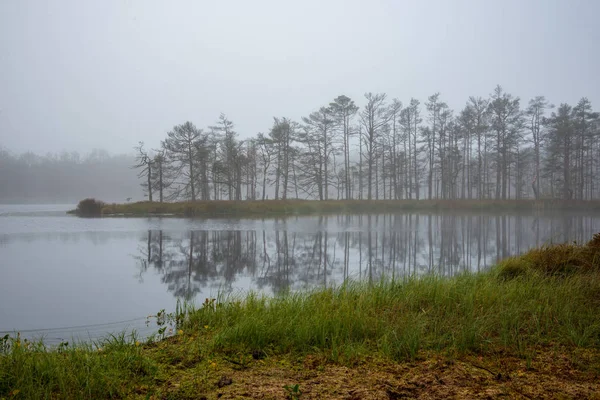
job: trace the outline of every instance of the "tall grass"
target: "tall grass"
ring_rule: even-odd
[[[374,285],[355,283],[345,285],[337,289],[322,290],[303,294],[292,294],[277,298],[250,295],[242,301],[228,300],[214,308],[204,307],[190,314],[185,330],[214,330],[210,343],[216,350],[228,352],[259,351],[279,353],[325,351],[332,360],[369,354],[379,353],[397,360],[416,357],[421,349],[448,350],[460,352],[485,352],[491,349],[504,348],[520,353],[527,347],[556,343],[587,347],[600,345],[600,326],[598,296],[600,292],[600,274],[596,272],[560,278],[532,274],[509,280],[502,278],[497,271],[479,275],[463,275],[450,279],[432,276],[400,282],[380,282]]]
[[[139,343],[133,338],[128,340],[124,334],[110,337],[94,344],[85,344],[71,345],[64,343],[53,349],[49,349],[41,342],[31,342],[15,337],[0,338],[0,398],[7,396],[32,399],[53,398],[59,393],[61,398],[118,398],[127,396],[134,386],[152,382],[152,375],[157,371],[157,366],[149,357],[145,356]]]

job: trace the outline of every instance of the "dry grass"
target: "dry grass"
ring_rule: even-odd
[[[289,355],[273,355],[257,360],[247,354],[245,362],[238,363],[241,358],[225,357],[218,355],[194,362],[185,359],[171,365],[168,375],[160,375],[161,387],[143,387],[132,397],[158,399],[228,399],[255,398],[288,400],[293,399],[389,399],[412,398],[427,399],[456,398],[464,399],[547,398],[596,398],[600,390],[600,351],[596,349],[574,350],[570,348],[550,347],[537,347],[528,358],[518,357],[506,352],[491,352],[485,355],[436,352],[422,352],[417,360],[397,362],[375,355],[348,362],[332,362],[318,353],[295,356]],[[173,338],[166,346],[184,346],[195,342],[192,336]],[[157,347],[149,350],[149,354],[160,354],[164,349]],[[297,385],[299,394],[295,398],[289,389]]]

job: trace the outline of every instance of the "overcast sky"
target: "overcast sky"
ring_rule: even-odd
[[[586,95],[596,110],[600,109],[600,24],[600,0],[480,0],[400,1],[304,0],[174,1],[118,0],[86,1],[0,0],[0,146],[18,152],[29,150],[39,153],[104,148],[111,152],[129,152],[140,139],[155,147],[172,126],[190,120],[200,127],[212,126],[222,111],[233,120],[241,138],[269,131],[273,116],[300,118],[344,93],[362,106],[365,92],[384,92],[407,103],[411,96],[423,101],[437,90],[452,109],[461,110],[469,95],[488,96],[497,83],[526,103],[534,95],[545,95],[552,103],[573,102]]]

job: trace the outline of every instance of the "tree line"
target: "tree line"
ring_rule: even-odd
[[[385,93],[366,93],[362,108],[347,96],[341,95],[297,121],[284,117],[275,117],[269,131],[244,140],[239,139],[234,123],[222,113],[214,125],[202,130],[189,121],[173,127],[157,149],[148,150],[142,141],[136,148],[136,166],[149,201],[186,200],[223,200],[310,198],[319,200],[338,199],[518,199],[533,198],[598,199],[600,194],[600,117],[585,96],[574,106],[563,103],[556,108],[540,95],[525,104],[498,85],[488,97],[469,97],[463,109],[455,113],[438,93],[431,95],[424,104],[413,98],[406,104],[395,98],[389,100]]]

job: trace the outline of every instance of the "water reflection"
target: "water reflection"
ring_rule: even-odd
[[[498,260],[547,243],[573,241],[584,242],[600,229],[600,218],[581,215],[547,216],[521,215],[421,214],[398,214],[392,215],[339,216],[320,217],[317,232],[310,233],[287,230],[250,230],[216,231],[194,230],[183,234],[150,230],[142,237],[137,256],[140,281],[149,270],[159,273],[169,292],[177,297],[192,299],[206,288],[228,293],[236,289],[252,289],[274,294],[292,290],[338,285],[346,279],[376,281],[384,277],[400,278],[412,275],[431,273],[447,276],[466,271],[483,271]]]
[[[68,339],[71,334],[93,339],[125,328],[145,332],[144,317],[163,309],[174,311],[177,298],[201,301],[218,293],[252,290],[273,294],[316,287],[332,287],[349,279],[375,282],[383,277],[401,277],[433,273],[449,276],[464,271],[483,271],[497,260],[549,242],[586,241],[596,232],[600,232],[600,215],[558,214],[524,214],[498,215],[460,212],[438,214],[416,213],[381,215],[313,217],[308,216],[283,219],[188,219],[135,218],[80,219],[67,216],[0,216],[0,304],[18,304],[14,307],[0,307],[0,331],[38,332],[53,340],[60,337]]]

